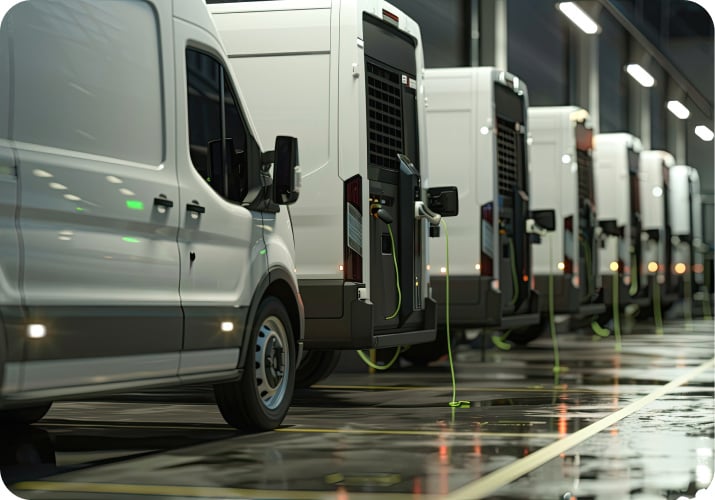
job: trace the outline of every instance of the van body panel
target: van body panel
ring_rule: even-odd
[[[597,215],[593,174],[592,130],[587,110],[573,106],[529,107],[529,123],[532,140],[530,157],[531,165],[531,181],[530,202],[532,210],[555,209],[556,230],[542,238],[542,243],[533,248],[533,263],[537,289],[547,298],[549,275],[553,275],[554,312],[585,317],[585,310],[589,315],[605,306],[596,304],[600,291],[598,276]],[[549,304],[547,299],[541,301],[541,312],[548,311]]]
[[[28,315],[26,321],[44,326],[51,341],[28,339],[23,380],[52,387],[63,385],[61,362],[52,366],[60,371],[53,377],[46,371],[35,375],[36,360],[156,352],[171,360],[155,367],[157,377],[176,372],[182,325],[178,291],[177,211],[155,204],[155,199],[178,200],[178,189],[167,146],[165,109],[169,108],[174,94],[162,84],[167,68],[163,67],[157,13],[148,2],[101,6],[90,2],[60,3],[28,2],[17,5],[6,17],[11,62],[12,122],[9,131],[16,152],[19,181],[19,229],[23,243],[23,299]],[[108,364],[101,364],[81,376],[79,365],[71,384],[84,384],[97,377],[113,377]],[[54,21],[58,18],[74,18],[79,24],[70,26]],[[103,30],[81,31],[76,26],[103,25]],[[132,313],[116,311],[123,306],[132,306]],[[110,60],[105,56],[109,50],[117,55]]]
[[[607,237],[599,252],[599,272],[602,280],[604,303],[610,306],[614,301],[613,279],[618,281],[619,304],[623,305],[633,302],[640,301],[647,306],[647,299],[634,297],[640,292],[640,274],[639,267],[642,263],[640,247],[641,231],[640,182],[638,177],[639,159],[642,147],[639,139],[627,133],[611,133],[594,135],[594,174],[599,220],[615,220],[621,234],[617,237]],[[618,269],[613,272],[612,267]],[[636,283],[631,286],[635,278]]]
[[[684,263],[688,272],[676,276],[677,281],[682,282],[684,277],[690,276],[691,283],[702,284],[704,280],[703,268],[702,235],[702,210],[699,175],[695,168],[685,165],[674,165],[669,169],[670,185],[669,191],[672,210],[671,219],[672,235],[676,237],[673,252],[673,263]],[[693,268],[699,270],[699,272],[693,272]]]
[[[192,382],[238,382],[243,372],[241,360],[246,358],[246,330],[251,329],[271,276],[268,268],[294,269],[292,227],[288,211],[271,201],[271,155],[263,154],[250,119],[241,106],[241,95],[204,2],[146,0],[103,2],[84,0],[69,2],[22,1],[4,13],[0,33],[0,113],[9,119],[0,120],[0,343],[0,395],[0,411],[57,399]],[[292,318],[298,348],[304,322],[294,272],[274,272],[290,285],[291,295],[278,297]],[[268,419],[242,417],[223,399],[233,426],[265,429],[278,425],[289,405],[291,391],[286,391],[278,411]],[[208,57],[220,71],[220,90],[196,85],[201,57]],[[216,120],[214,110],[220,110],[220,135],[207,135],[202,144],[192,132]],[[236,394],[241,403],[261,407],[266,401],[257,389]],[[264,356],[283,356],[284,351],[275,342]],[[293,368],[278,376],[291,387]],[[271,221],[267,237],[263,210]],[[217,164],[224,176],[214,176]]]
[[[499,326],[518,328],[538,324],[538,296],[533,288],[531,254],[531,244],[525,232],[525,220],[530,206],[528,160],[526,145],[528,94],[526,85],[515,76],[495,68],[443,68],[426,70],[424,82],[427,104],[428,150],[432,184],[459,186],[459,214],[449,220],[450,277],[464,294],[450,294],[452,304],[458,304],[456,316],[450,315],[462,327]],[[444,323],[447,254],[444,241],[430,239],[430,260],[433,295],[438,300],[440,324]],[[512,255],[516,255],[517,263],[512,267]]]
[[[378,336],[399,333],[407,345],[413,333],[435,330],[429,323],[429,279],[425,266],[428,261],[426,220],[414,221],[414,195],[420,196],[427,184],[422,85],[422,50],[419,28],[409,17],[386,2],[371,0],[336,0],[322,1],[224,3],[208,5],[212,15],[261,137],[289,134],[300,138],[302,179],[301,202],[290,210],[295,227],[296,273],[305,292],[306,348],[347,348],[376,346]],[[398,74],[397,89],[403,93],[405,108],[410,110],[405,131],[407,147],[395,151],[408,154],[418,167],[417,187],[402,185],[399,169],[384,173],[370,164],[368,137],[368,78],[368,59]],[[386,224],[372,216],[371,205],[377,201],[390,204],[403,297],[401,312],[393,318],[387,319],[397,307],[397,292],[394,262]],[[361,207],[357,209],[346,201],[346,181],[358,179]],[[351,250],[358,253],[360,278],[347,278]],[[381,56],[400,66],[409,65],[411,76],[400,81],[399,76],[408,76],[403,69],[390,66]],[[325,311],[319,299],[331,294],[330,307]],[[398,22],[386,21],[382,10],[387,10],[398,18]],[[397,155],[390,152],[389,160],[397,163]],[[387,52],[405,56],[390,59]],[[398,209],[401,195],[405,206]]]
[[[667,304],[673,302],[677,291],[675,282],[672,278],[671,273],[673,262],[672,228],[670,222],[671,203],[669,186],[670,182],[669,170],[675,163],[674,157],[666,151],[649,150],[641,152],[640,158],[640,177],[642,212],[643,265],[641,266],[642,284],[648,288],[651,298],[654,285],[662,288],[661,301]],[[658,264],[656,270],[652,271],[652,263]],[[657,278],[657,285],[649,281]]]

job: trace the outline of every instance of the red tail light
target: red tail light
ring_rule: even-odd
[[[573,231],[573,216],[569,216],[564,218],[564,268],[563,270],[564,274],[573,274],[573,259],[569,256],[569,252],[572,251],[574,229]]]
[[[363,282],[362,257],[362,182],[361,176],[357,175],[344,182],[345,192],[344,196],[345,200],[344,248],[344,279],[347,281]]]
[[[493,248],[489,244],[485,245],[485,241],[489,242],[493,241],[492,233],[493,231],[493,203],[487,203],[481,207],[481,240],[480,245],[481,249],[480,260],[480,270],[482,276],[493,276]]]

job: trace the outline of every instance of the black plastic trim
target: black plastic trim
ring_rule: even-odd
[[[306,313],[306,334],[303,345],[307,349],[354,349],[393,346],[433,341],[437,331],[437,314],[435,301],[429,298],[424,299],[424,310],[413,311],[402,323],[402,327],[376,330],[373,318],[375,307],[371,302],[358,299],[358,290],[364,287],[363,283],[345,282],[338,280],[299,280],[299,286],[305,303]],[[323,300],[328,298],[332,304],[330,310],[322,311],[318,316],[307,313],[318,311]],[[336,307],[335,297],[340,297],[341,301],[340,307]]]
[[[480,276],[450,276],[450,323],[455,326],[465,327],[498,326],[501,321],[501,292],[493,290],[491,286],[492,278]],[[444,276],[431,276],[430,281],[432,289],[432,297],[437,301],[438,325],[443,326],[446,322],[446,311],[445,307],[446,293],[446,280]]]

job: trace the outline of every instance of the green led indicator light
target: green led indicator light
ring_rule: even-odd
[[[139,239],[131,237],[122,237],[122,241],[129,243],[139,243],[140,241]]]
[[[76,211],[78,212],[82,212],[86,210],[85,209],[81,207],[76,207]]]
[[[263,249],[259,251],[260,255],[265,255],[267,253],[266,249]]]
[[[142,201],[136,200],[126,200],[126,205],[128,209],[133,210],[144,210],[144,205]]]

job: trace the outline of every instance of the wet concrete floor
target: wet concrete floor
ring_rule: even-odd
[[[693,498],[713,481],[715,422],[713,354],[715,346],[713,321],[667,321],[664,335],[656,335],[651,323],[638,323],[630,333],[623,335],[621,352],[616,352],[614,337],[600,339],[584,332],[559,334],[560,371],[555,381],[551,340],[547,334],[527,346],[503,352],[492,347],[484,351],[461,346],[456,351],[457,399],[471,402],[469,408],[450,408],[452,393],[448,364],[438,363],[425,369],[405,367],[385,373],[336,373],[314,389],[298,391],[284,426],[273,432],[245,436],[225,425],[207,390],[195,388],[182,395],[173,392],[90,401],[57,403],[42,422],[24,429],[2,432],[0,470],[5,484],[21,498],[44,499],[206,498],[337,499],[493,498],[498,499],[666,499]]]

